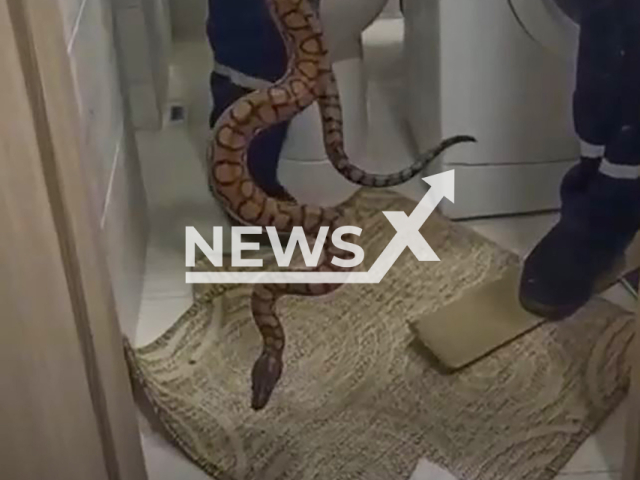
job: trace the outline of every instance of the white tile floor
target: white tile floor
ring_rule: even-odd
[[[200,225],[209,229],[212,224],[224,224],[224,215],[209,195],[202,173],[201,158],[206,132],[205,121],[208,108],[207,78],[209,65],[209,52],[203,43],[176,44],[176,76],[172,91],[173,99],[183,99],[189,110],[190,120],[187,124],[171,126],[159,133],[139,134],[144,173],[151,211],[152,233],[148,252],[144,294],[136,340],[139,345],[148,343],[168,328],[191,303],[190,288],[184,282],[183,234],[185,225]],[[392,158],[400,164],[411,162],[411,148],[403,125],[399,57],[402,27],[399,19],[381,19],[366,33],[367,59],[371,82],[370,88],[372,129],[371,153],[389,168],[388,159]],[[618,479],[621,468],[623,444],[624,408],[620,408],[581,448],[565,468],[559,478],[566,480],[601,480]],[[555,219],[552,215],[530,216],[469,221],[468,225],[503,246],[521,254],[525,254]],[[153,431],[145,421],[141,420],[143,446],[151,480],[204,480],[209,478]],[[606,296],[630,309],[634,307],[633,301],[622,288],[613,288]],[[421,196],[423,192],[421,183],[414,183],[400,190],[409,195]],[[180,85],[180,78],[190,78],[192,83]],[[432,480],[418,475],[415,480]]]

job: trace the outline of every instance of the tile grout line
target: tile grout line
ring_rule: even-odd
[[[89,0],[82,0],[73,26],[71,32],[68,42],[67,47],[67,54],[71,55],[71,51],[73,47],[82,18],[84,14],[85,8]]]
[[[111,203],[111,200],[116,171],[120,163],[120,155],[125,139],[124,122],[121,123],[118,129],[118,138],[112,162],[112,167],[110,172],[106,195],[105,194],[104,204],[101,216],[100,227],[104,228],[109,207]]]

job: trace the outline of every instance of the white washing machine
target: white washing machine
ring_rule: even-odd
[[[572,20],[571,0],[405,0],[405,43],[409,123],[418,148],[422,152],[443,137],[458,134],[473,134],[479,143],[454,147],[430,168],[434,171],[456,169],[456,203],[443,205],[444,213],[453,218],[499,215],[554,209],[559,206],[559,186],[562,176],[578,157],[579,151],[572,120],[572,97],[579,26]]]

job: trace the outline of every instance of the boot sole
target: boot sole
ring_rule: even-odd
[[[558,306],[545,304],[523,296],[519,293],[519,301],[522,307],[527,311],[539,317],[554,321],[562,320],[572,315],[588,302],[590,298],[603,292],[615,284],[624,272],[626,264],[624,256],[620,256],[614,263],[613,267],[604,273],[601,277],[596,280],[594,290],[587,298],[580,301]]]

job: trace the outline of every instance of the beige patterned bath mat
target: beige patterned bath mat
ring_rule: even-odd
[[[249,371],[260,349],[260,340],[250,318],[247,286],[233,288],[225,293],[223,321],[214,311],[211,288],[201,289],[196,304],[153,344],[128,352],[132,371],[170,436],[194,461],[215,478],[229,480],[398,480],[408,478],[420,457],[426,457],[464,480],[550,480],[577,448],[619,402],[626,391],[628,370],[626,351],[632,337],[632,316],[603,300],[595,300],[574,317],[563,323],[546,325],[455,376],[442,373],[413,341],[406,320],[432,311],[464,294],[465,289],[497,277],[518,259],[470,231],[433,214],[421,231],[442,260],[438,263],[420,263],[407,251],[380,285],[347,285],[331,296],[319,299],[287,298],[279,306],[288,335],[285,374],[267,410],[256,414],[249,408]],[[415,204],[394,194],[366,191],[359,192],[345,207],[364,230],[363,241],[369,265],[395,232],[380,212],[384,210],[412,210]]]

